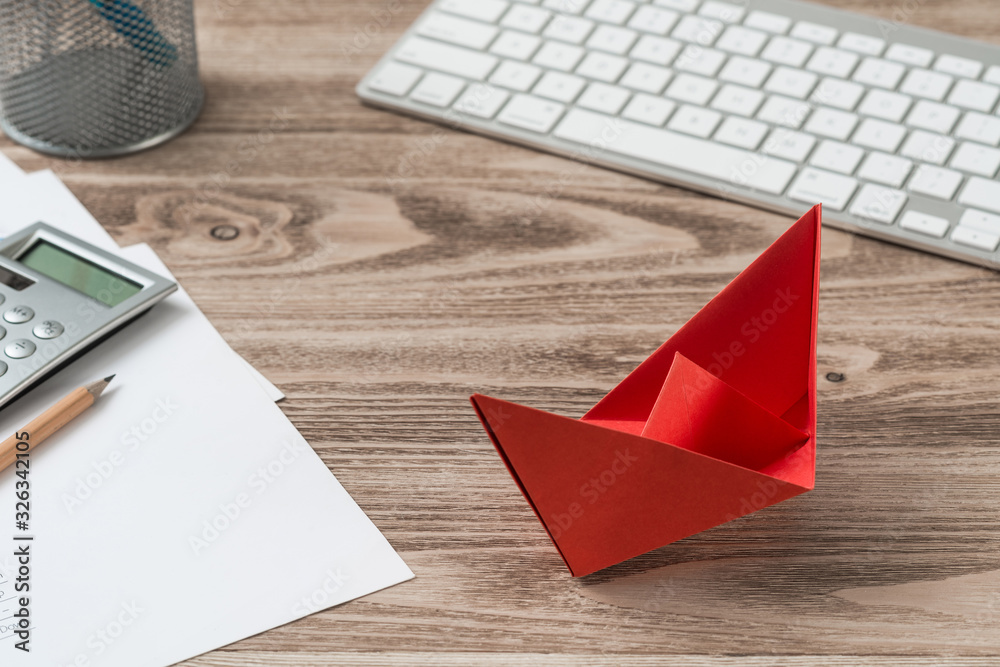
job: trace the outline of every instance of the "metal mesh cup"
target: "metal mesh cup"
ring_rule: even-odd
[[[186,129],[195,119],[203,103],[203,91],[198,78],[192,0],[0,0],[0,126],[11,139],[38,151],[61,156],[98,157],[130,153],[164,142]]]

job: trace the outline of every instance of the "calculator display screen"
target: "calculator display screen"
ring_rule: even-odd
[[[123,277],[44,240],[39,240],[24,253],[17,258],[20,263],[52,279],[95,299],[108,306],[115,306],[142,290],[141,285]]]

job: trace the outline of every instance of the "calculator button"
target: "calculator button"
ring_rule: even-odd
[[[4,348],[4,353],[9,357],[15,359],[20,359],[25,358],[33,354],[36,350],[36,346],[31,340],[21,339],[12,342]]]
[[[3,339],[6,335],[7,331],[4,327],[0,326],[0,339]]]
[[[47,320],[40,323],[33,328],[33,335],[38,338],[43,339],[52,339],[61,335],[64,331],[64,327],[60,322],[52,320]]]
[[[6,311],[3,316],[3,319],[8,322],[14,324],[27,322],[33,318],[35,313],[32,309],[26,306],[15,306]]]
[[[6,298],[1,292],[0,294],[0,304],[3,304],[6,299]]]
[[[4,375],[7,371],[8,369],[8,365],[4,362],[0,361],[0,376]]]

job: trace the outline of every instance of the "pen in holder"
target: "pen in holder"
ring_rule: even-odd
[[[187,128],[196,119],[203,102],[203,91],[198,78],[192,0],[0,0],[0,127],[11,139],[43,153],[78,158],[114,156],[137,151],[165,142]]]

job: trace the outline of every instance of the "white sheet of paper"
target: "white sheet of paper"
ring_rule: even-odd
[[[116,372],[116,378],[98,404],[30,453],[31,514],[28,532],[14,529],[14,469],[0,473],[0,562],[8,580],[0,608],[11,608],[10,581],[14,575],[12,535],[31,535],[31,654],[13,648],[19,637],[0,634],[0,663],[6,666],[163,667],[411,578],[413,574],[275,404],[247,376],[244,368],[185,293],[176,294],[0,413],[0,433],[11,433],[75,387]],[[148,246],[126,249],[125,257],[159,272],[165,269]]]
[[[0,181],[17,178],[23,176],[24,174],[23,170],[7,156],[4,153],[0,152]]]
[[[0,199],[3,203],[2,215],[0,215],[0,239],[37,221],[43,221],[65,232],[106,250],[117,252],[119,247],[113,238],[50,169],[26,174],[0,152]],[[233,351],[246,366],[253,377],[274,401],[284,399],[284,394],[247,361]]]

